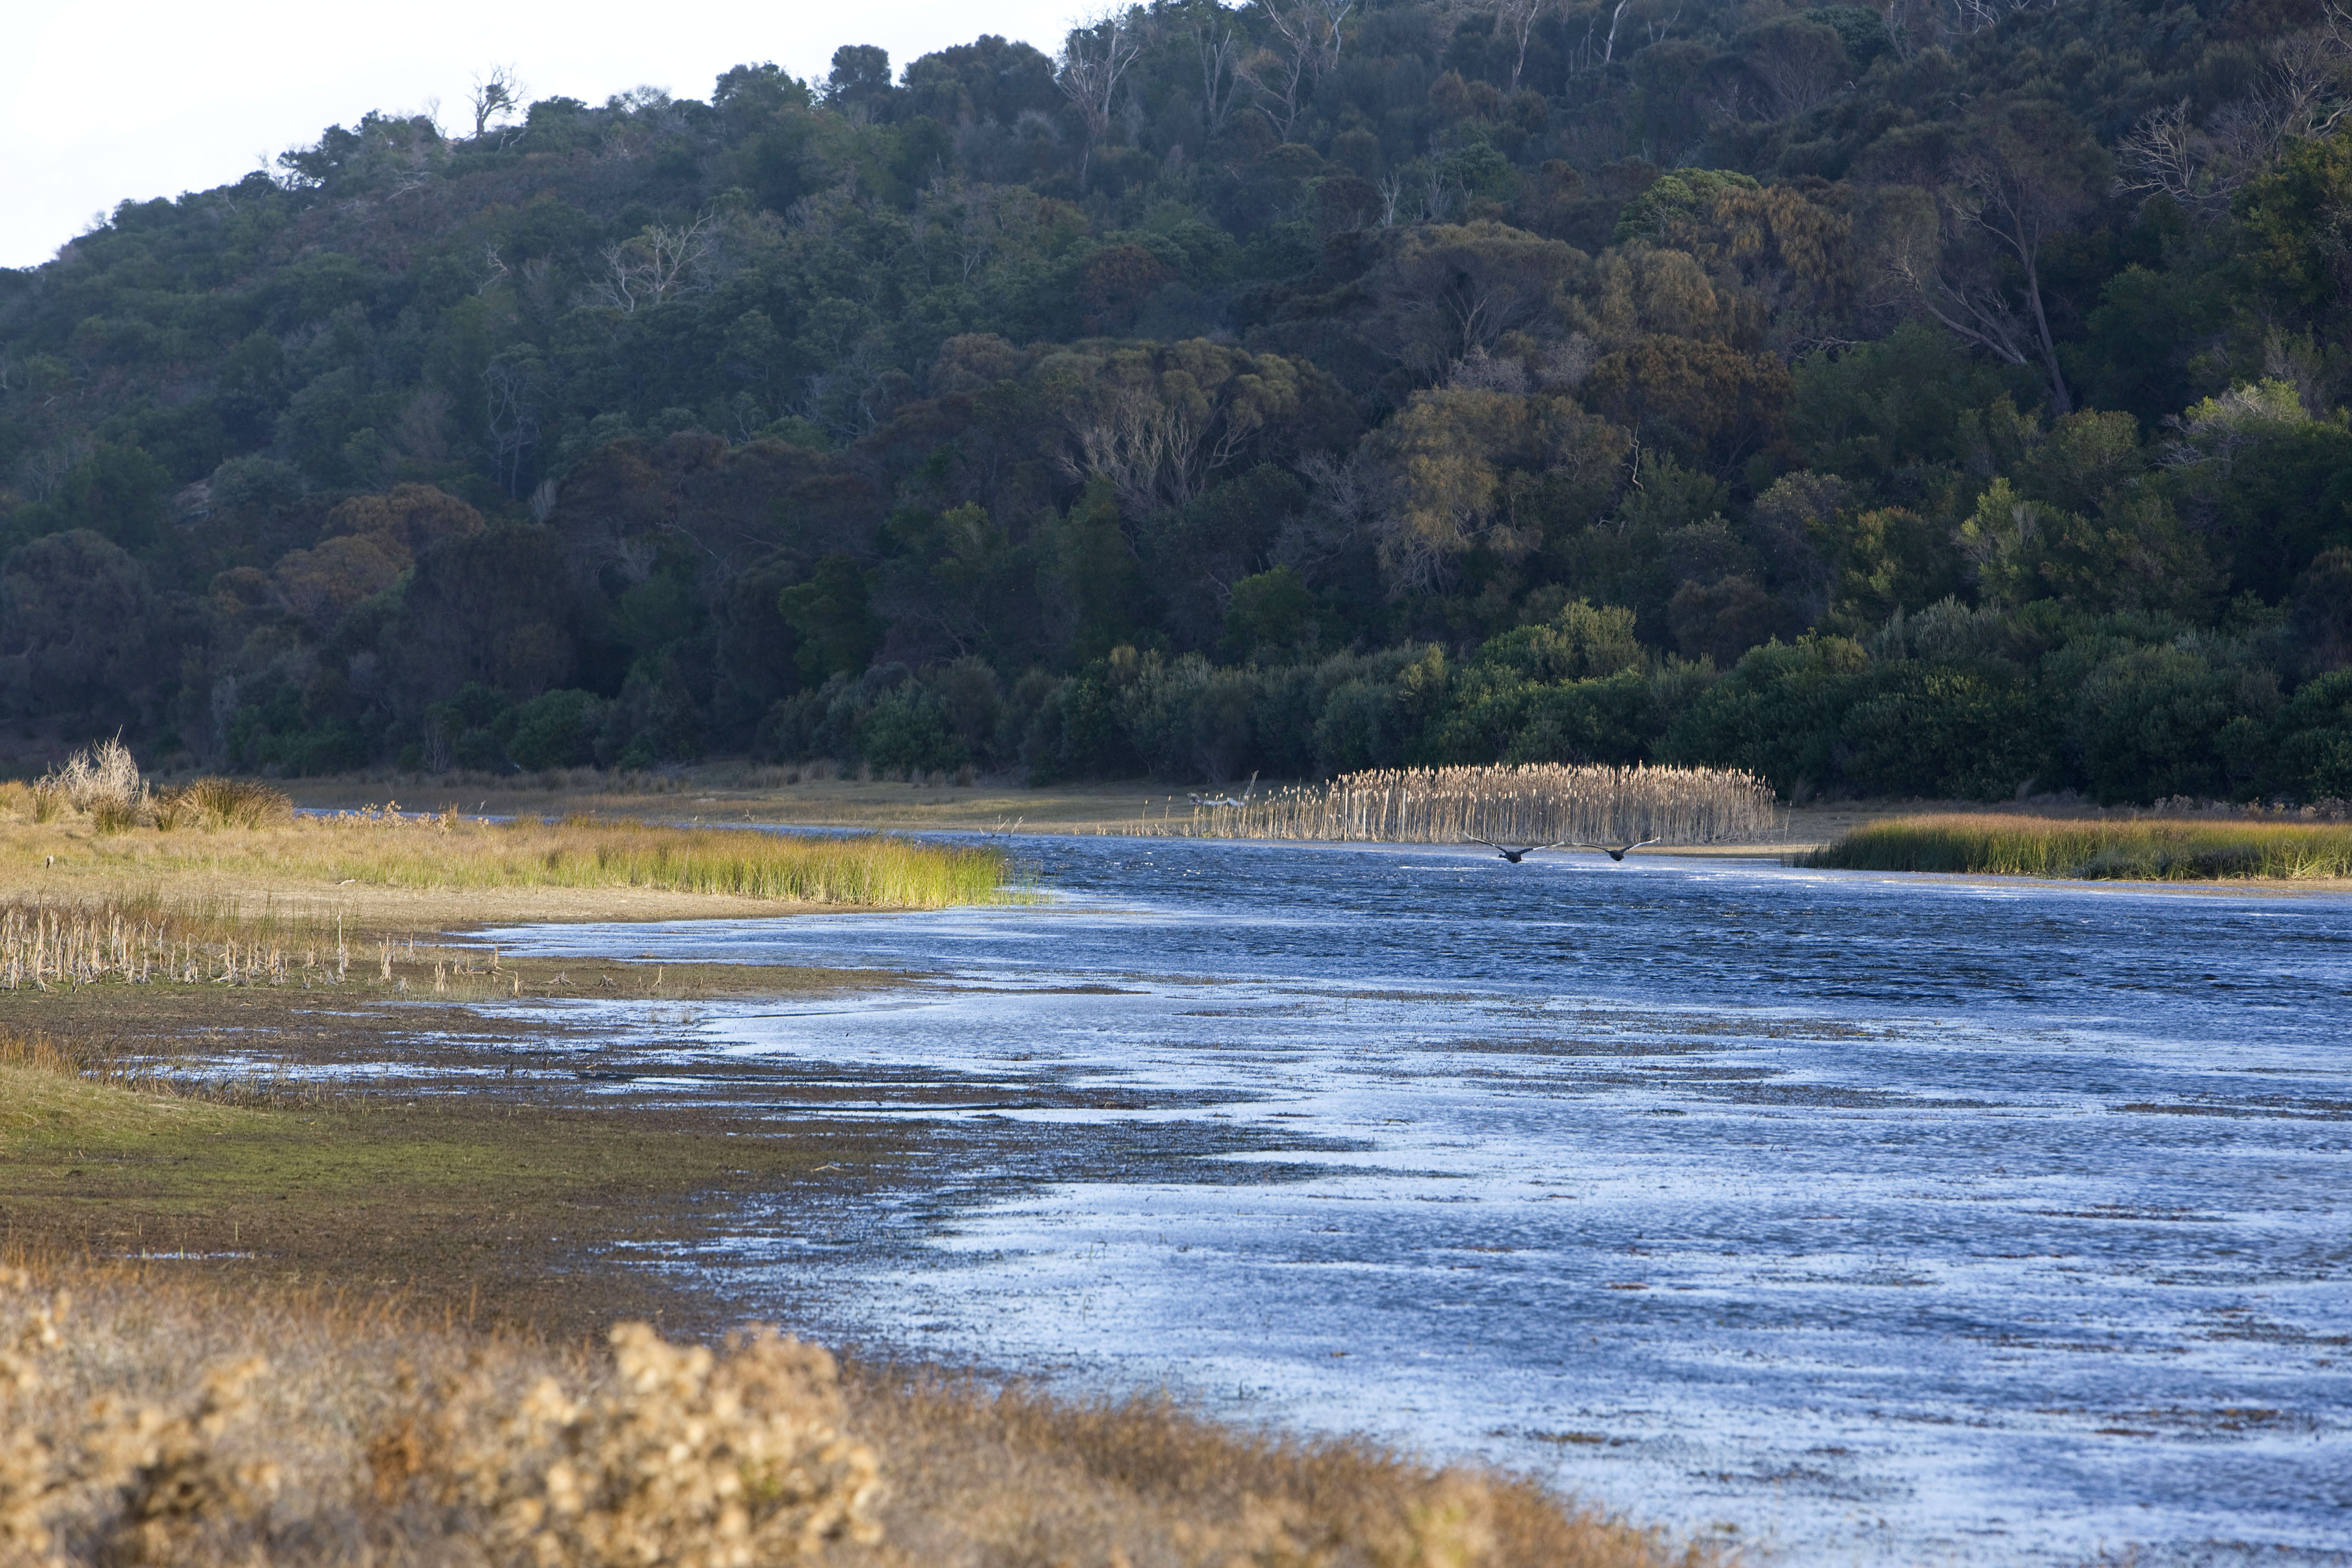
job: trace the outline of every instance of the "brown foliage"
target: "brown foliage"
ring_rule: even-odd
[[[1597,363],[1584,390],[1589,402],[1610,417],[1636,429],[1653,418],[1669,423],[1702,443],[1718,464],[1729,465],[1777,440],[1783,426],[1793,384],[1786,365],[1774,355],[1744,353],[1721,344],[1655,335]]]

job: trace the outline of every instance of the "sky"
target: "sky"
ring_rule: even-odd
[[[608,0],[404,0],[398,6],[336,5],[318,0],[0,0],[0,267],[37,266],[123,199],[149,199],[231,183],[291,147],[311,144],[329,123],[352,124],[368,110],[422,111],[436,98],[445,129],[471,121],[464,103],[478,73],[511,64],[530,97],[569,96],[593,102],[638,85],[663,87],[677,97],[707,98],[714,79],[733,64],[772,60],[796,75],[823,77],[834,48],[845,43],[882,46],[898,68],[923,54],[992,31],[1053,50],[1086,0],[866,0],[857,6],[813,5],[806,0],[698,0],[677,5],[614,5]]]

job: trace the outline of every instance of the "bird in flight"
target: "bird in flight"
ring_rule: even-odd
[[[1662,842],[1663,837],[1654,837],[1619,847],[1598,844],[1575,844],[1568,847],[1600,850],[1609,855],[1612,861],[1622,862],[1631,851]]]
[[[1520,864],[1525,856],[1540,851],[1568,847],[1562,844],[1544,844],[1515,847],[1494,842],[1475,836],[1464,835],[1465,841],[1480,843],[1496,851],[1500,858],[1512,864]]]

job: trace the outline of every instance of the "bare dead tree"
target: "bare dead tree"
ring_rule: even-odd
[[[602,256],[604,269],[591,284],[592,296],[609,308],[626,313],[665,300],[694,285],[709,259],[714,237],[710,217],[707,214],[686,226],[650,226],[630,239],[606,247]]]
[[[2118,193],[2166,196],[2192,212],[2217,214],[2292,141],[2326,137],[2352,114],[2352,11],[2331,2],[2318,26],[2273,41],[2261,83],[2252,96],[2221,105],[2200,126],[2192,117],[2188,98],[2150,110],[2116,143]]]
[[[1057,86],[1078,110],[1087,129],[1087,143],[1081,161],[1080,184],[1083,189],[1094,145],[1109,127],[1119,83],[1139,51],[1141,40],[1124,15],[1108,10],[1071,29],[1066,38],[1055,78]]]
[[[1554,0],[1454,0],[1449,10],[1490,18],[1493,35],[1513,48],[1515,59],[1510,72],[1509,89],[1514,95],[1517,91],[1533,28]]]
[[[525,455],[538,445],[543,367],[535,356],[508,353],[492,360],[484,372],[487,446],[498,478],[509,495],[518,495]]]
[[[1242,37],[1220,7],[1213,6],[1209,13],[1196,16],[1189,32],[1202,70],[1204,115],[1209,131],[1213,135],[1222,129],[1242,81],[1237,69],[1242,55]]]
[[[476,75],[468,100],[474,115],[474,135],[478,138],[485,134],[492,120],[521,108],[522,96],[527,89],[511,64],[492,66],[487,72]]]
[[[1604,67],[1613,62],[1613,52],[1622,18],[1632,0],[1619,0],[1612,13],[1610,28],[1604,45],[1601,63]]]
[[[1356,0],[1261,0],[1261,11],[1275,37],[1273,46],[1255,52],[1237,65],[1236,74],[1259,94],[1262,109],[1287,142],[1306,105],[1307,89],[1338,62],[1344,42],[1343,24],[1355,8]]]

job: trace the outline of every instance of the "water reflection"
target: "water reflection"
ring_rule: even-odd
[[[691,1094],[696,1062],[758,1063],[782,1112],[961,1120],[991,1130],[989,1163],[944,1164],[900,1206],[816,1222],[782,1205],[694,1264],[747,1302],[820,1292],[830,1332],[1076,1380],[1182,1386],[1226,1412],[1392,1434],[1433,1451],[1484,1453],[1649,1518],[1777,1541],[1800,1561],[2061,1563],[2140,1542],[2140,1561],[2338,1561],[2352,1496],[2347,1220],[2352,901],[1910,881],[1661,859],[1501,862],[1477,851],[1045,840],[1038,875],[1051,905],[921,915],[499,932],[540,951],[913,967],[936,977],[873,1004],[795,1011],[712,1005],[663,1046],[674,1075],[613,1092]]]

